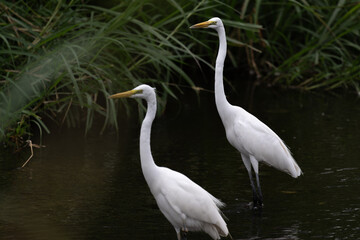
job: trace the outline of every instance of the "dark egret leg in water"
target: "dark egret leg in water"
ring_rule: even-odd
[[[243,154],[241,154],[243,162],[247,170],[249,177],[252,190],[253,194],[253,202],[251,208],[256,209],[259,201],[259,197],[257,193],[255,185],[253,180],[252,171],[252,165],[249,157]],[[251,206],[251,203],[250,204]]]
[[[253,203],[252,208],[255,209],[258,207],[259,200],[260,198],[256,190],[255,184],[254,183],[251,168],[250,171],[248,171],[250,182],[252,188],[253,196]]]
[[[249,177],[251,186],[252,187],[253,197],[253,202],[251,208],[255,209],[262,208],[263,204],[263,199],[261,190],[260,185],[258,173],[258,163],[254,157],[252,156],[250,156],[250,157],[243,154],[241,154],[244,164],[248,172]],[[253,167],[256,177],[257,184],[258,188],[258,192],[256,189],[253,178],[252,173],[252,169]]]
[[[258,202],[261,208],[263,205],[263,197],[260,184],[259,177],[258,173],[254,173],[256,174],[257,188],[258,188],[259,200]]]
[[[256,160],[254,156],[250,155],[250,159],[252,167],[253,167],[256,177],[258,191],[257,194],[258,197],[256,205],[258,206],[255,206],[261,208],[263,205],[263,197],[261,189],[258,171],[259,170],[258,167],[259,162]]]

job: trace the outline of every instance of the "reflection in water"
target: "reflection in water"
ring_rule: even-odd
[[[201,93],[200,98],[187,100],[179,113],[177,106],[168,108],[167,112],[155,120],[152,133],[152,152],[158,165],[169,167],[185,174],[226,203],[224,213],[228,218],[228,226],[235,239],[360,239],[359,216],[359,195],[357,191],[360,181],[358,158],[360,154],[359,143],[359,128],[360,110],[356,99],[318,96],[287,92],[278,92],[268,89],[256,89],[250,110],[248,102],[242,101],[246,95],[230,96],[230,102],[244,107],[262,120],[277,132],[291,148],[295,158],[304,172],[300,178],[294,179],[274,169],[261,165],[261,175],[265,206],[261,213],[254,213],[247,208],[251,193],[246,170],[237,151],[230,146],[226,140],[222,124],[217,114],[212,93]],[[0,162],[0,239],[174,239],[174,229],[160,213],[141,173],[138,149],[138,136],[140,125],[135,115],[120,123],[119,135],[116,131],[110,131],[103,136],[98,136],[96,132],[84,138],[82,130],[62,129],[58,132],[54,129],[52,135],[45,136],[43,142],[46,148],[36,149],[34,157],[24,169],[17,169],[28,156],[28,152],[21,156],[1,153]],[[200,233],[189,233],[189,239],[210,239],[207,235]],[[194,97],[193,93],[187,93],[188,98]]]

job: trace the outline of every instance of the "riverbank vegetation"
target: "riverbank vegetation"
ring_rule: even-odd
[[[188,27],[194,23],[206,20],[213,16],[222,17],[226,26],[229,43],[227,69],[241,71],[255,76],[256,81],[269,85],[278,85],[305,90],[331,90],[344,87],[349,92],[360,92],[359,85],[360,72],[359,67],[360,46],[359,42],[360,16],[360,5],[355,1],[250,1],[194,1],[174,0],[164,1],[160,6],[156,0],[113,1],[100,5],[95,1],[29,1],[1,1],[0,6],[0,60],[2,66],[0,70],[0,136],[3,146],[22,147],[35,130],[41,135],[50,131],[43,119],[48,119],[60,125],[74,126],[84,122],[86,132],[91,128],[95,116],[104,116],[102,131],[109,125],[116,126],[117,105],[106,98],[112,93],[130,88],[141,83],[148,83],[159,88],[160,104],[164,108],[168,97],[176,98],[184,86],[199,90],[202,85],[201,78],[190,76],[189,72],[200,71],[198,67],[211,71],[216,52],[217,37],[209,31],[193,32]]]

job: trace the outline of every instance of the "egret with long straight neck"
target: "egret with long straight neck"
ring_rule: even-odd
[[[140,156],[142,171],[149,188],[155,199],[160,210],[174,227],[177,234],[178,239],[185,239],[187,231],[203,231],[209,235],[214,239],[220,239],[220,237],[229,235],[228,229],[219,209],[225,205],[201,187],[184,175],[165,167],[160,167],[156,165],[153,159],[150,145],[151,127],[156,114],[157,104],[155,90],[151,87],[147,85],[140,85],[132,90],[125,92],[112,95],[109,98],[120,98],[127,97],[144,99],[147,103],[147,112],[141,126],[140,137]]]
[[[302,171],[292,156],[290,151],[280,137],[265,124],[257,118],[240,107],[231,105],[228,101],[225,94],[223,80],[223,71],[227,48],[225,29],[221,18],[214,17],[206,21],[191,26],[191,28],[211,28],[217,31],[219,39],[219,46],[215,69],[215,100],[217,109],[224,126],[226,132],[226,136],[231,145],[237,149],[241,154],[242,159],[249,176],[253,194],[253,200],[252,204],[253,208],[261,208],[263,205],[263,197],[260,184],[259,175],[259,162],[264,162],[269,165],[274,167],[279,170],[287,173],[295,178],[301,175]],[[255,185],[252,174],[252,168],[255,174],[257,186]]]

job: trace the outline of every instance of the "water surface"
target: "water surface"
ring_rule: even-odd
[[[165,113],[157,118],[153,125],[152,138],[152,152],[158,165],[169,167],[186,175],[227,204],[223,211],[227,217],[229,229],[235,239],[360,239],[359,214],[360,205],[359,184],[360,128],[359,123],[360,115],[359,100],[353,97],[306,94],[259,88],[251,94],[245,92],[229,96],[232,103],[242,106],[262,120],[281,136],[291,149],[304,174],[296,180],[286,174],[264,165],[259,166],[265,206],[262,212],[253,212],[245,206],[251,199],[251,190],[247,174],[239,155],[226,140],[223,127],[217,114],[212,93],[201,92],[198,98],[193,92],[187,92],[182,98],[183,104],[170,103]],[[176,239],[175,231],[159,211],[142,175],[138,150],[138,137],[140,125],[136,115],[137,102],[133,101],[130,106],[132,115],[120,122],[120,131],[110,130],[100,137],[95,130],[85,138],[82,129],[53,129],[52,134],[43,137],[44,148],[35,150],[35,155],[24,169],[17,169],[28,158],[29,150],[17,155],[1,153],[0,160],[0,239],[78,239]],[[188,239],[210,239],[207,235],[200,233],[190,233]],[[40,139],[33,139],[37,144]]]

